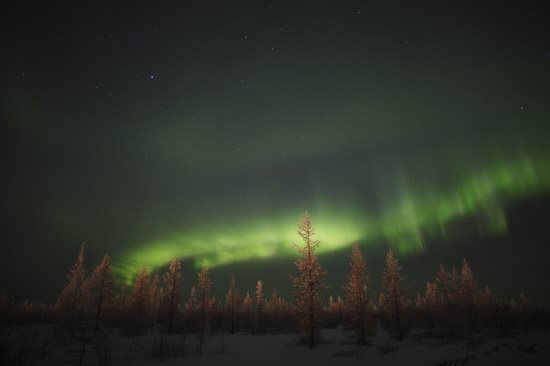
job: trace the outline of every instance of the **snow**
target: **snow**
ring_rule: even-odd
[[[374,336],[369,336],[369,346],[358,346],[352,343],[352,334],[340,328],[322,330],[323,341],[313,350],[299,343],[296,334],[268,334],[258,335],[236,334],[219,334],[207,337],[203,355],[195,355],[195,335],[164,336],[168,345],[164,350],[173,354],[160,361],[152,350],[154,345],[159,343],[160,336],[156,335],[133,338],[117,336],[114,332],[108,341],[110,351],[105,358],[104,348],[98,349],[92,344],[87,344],[83,365],[196,365],[215,365],[264,366],[275,365],[279,366],[300,365],[306,366],[339,365],[519,365],[550,365],[550,333],[533,333],[504,338],[492,338],[483,334],[472,335],[469,339],[454,343],[443,343],[439,339],[426,337],[422,331],[414,331],[402,342],[395,341],[379,326]],[[24,360],[19,364],[52,365],[78,364],[83,344],[73,340],[60,341],[55,334],[55,327],[33,327],[31,337],[26,346]],[[27,330],[19,328],[12,340],[26,334]],[[12,352],[2,347],[0,352]],[[11,351],[17,351],[17,346],[13,346]]]

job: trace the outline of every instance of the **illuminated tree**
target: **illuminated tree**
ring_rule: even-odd
[[[158,311],[159,311],[161,294],[160,281],[159,270],[157,269],[154,275],[150,281],[148,290],[149,302],[151,308],[150,315],[151,316],[150,329],[151,334],[153,333],[155,321]]]
[[[319,319],[321,310],[321,306],[319,294],[324,285],[325,272],[322,271],[316,256],[316,251],[320,243],[313,239],[314,232],[308,212],[306,211],[303,215],[299,223],[297,232],[304,242],[304,246],[298,249],[302,256],[302,258],[295,262],[298,272],[298,276],[290,276],[295,290],[297,316],[304,341],[313,349],[319,337]]]
[[[244,327],[247,331],[251,331],[253,327],[254,302],[249,292],[250,291],[247,291],[243,301],[243,319]]]
[[[265,299],[264,294],[263,287],[263,283],[260,279],[256,284],[255,303],[255,325],[254,330],[261,330],[262,326],[263,315]]]
[[[198,274],[198,284],[199,306],[199,324],[197,336],[197,354],[202,354],[203,344],[204,346],[204,334],[206,330],[208,318],[208,314],[210,310],[212,302],[209,296],[210,291],[212,286],[212,282],[208,273],[208,269],[205,265]]]
[[[355,244],[352,250],[350,261],[351,270],[349,276],[348,283],[345,288],[346,292],[345,307],[351,325],[356,332],[358,344],[366,345],[366,327],[368,304],[368,300],[367,283],[368,279],[366,263],[364,259],[358,244]]]
[[[234,275],[231,278],[228,289],[224,309],[224,313],[229,322],[230,334],[234,334],[236,325],[236,319],[238,316],[240,308],[240,296],[239,291],[236,286],[236,283]]]
[[[189,313],[193,314],[197,312],[199,307],[199,303],[197,299],[196,285],[193,285],[190,290],[190,292],[187,303],[186,304],[186,308],[189,312]]]
[[[82,287],[85,278],[84,255],[85,243],[83,243],[81,247],[77,258],[67,275],[67,283],[60,295],[55,306],[56,310],[60,315],[70,331],[72,330],[74,319],[78,308],[82,301],[81,297]]]
[[[114,279],[110,264],[110,256],[106,254],[99,265],[94,270],[90,276],[83,285],[83,287],[87,300],[89,312],[93,319],[94,328],[93,333],[93,337],[95,338],[100,324],[106,308],[111,300]]]
[[[386,256],[384,272],[384,279],[383,283],[384,287],[384,305],[387,310],[389,317],[392,322],[399,340],[403,340],[402,308],[401,285],[402,278],[400,273],[401,271],[398,261],[390,249]]]
[[[145,321],[148,321],[148,313],[150,309],[149,284],[149,273],[144,265],[137,274],[132,295],[131,309],[132,315],[132,326],[137,333],[143,333],[145,326]]]
[[[464,258],[462,268],[460,274],[460,292],[461,300],[465,308],[466,313],[469,320],[470,325],[473,330],[476,330],[478,327],[476,309],[476,305],[478,294],[478,285],[466,260]]]
[[[172,334],[173,329],[178,313],[178,308],[180,295],[181,275],[181,264],[178,258],[174,258],[170,263],[168,272],[164,275],[164,286],[162,306],[163,306],[163,312],[166,318],[168,334]]]
[[[442,305],[445,311],[450,311],[452,304],[452,280],[451,273],[446,271],[442,264],[440,264],[439,269],[436,275],[435,286],[436,284],[436,292],[438,300]]]
[[[275,286],[272,290],[272,293],[269,301],[266,306],[266,311],[270,314],[272,323],[278,323],[280,319],[282,310],[282,301],[278,294],[277,288]]]

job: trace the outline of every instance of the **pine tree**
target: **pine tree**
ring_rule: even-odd
[[[93,336],[95,338],[106,309],[111,301],[112,291],[114,280],[113,274],[110,265],[110,256],[106,254],[99,265],[95,269],[83,286],[88,302],[88,309],[94,325]]]
[[[403,340],[402,308],[403,308],[401,296],[401,284],[402,278],[400,273],[401,268],[396,258],[390,248],[386,256],[384,274],[384,295],[385,307],[387,307],[388,313],[396,331],[399,341]]]
[[[67,283],[60,295],[55,306],[56,310],[60,315],[69,330],[72,331],[75,316],[78,308],[82,303],[82,287],[85,278],[84,255],[85,243],[83,243],[80,250],[77,258],[67,275]]]
[[[163,308],[163,312],[166,318],[168,335],[171,335],[178,315],[178,309],[180,296],[181,274],[181,263],[177,257],[170,262],[168,273],[165,273],[164,279]]]
[[[240,306],[239,291],[236,286],[235,276],[233,275],[230,280],[229,287],[227,292],[225,305],[224,308],[224,313],[228,319],[229,323],[230,334],[234,334],[236,326],[236,318],[238,317],[239,311]]]
[[[316,256],[316,251],[320,243],[313,239],[314,232],[308,212],[306,211],[303,215],[298,226],[298,233],[304,243],[304,247],[298,249],[303,258],[295,262],[298,272],[298,277],[290,276],[295,290],[297,316],[304,341],[313,349],[319,337],[319,319],[321,311],[321,306],[319,294],[324,285],[325,272],[322,271]]]
[[[350,258],[350,263],[351,269],[347,286],[345,287],[346,293],[346,312],[349,317],[350,323],[356,332],[358,344],[366,345],[366,327],[368,300],[367,283],[368,279],[366,263],[361,252],[359,245],[355,244],[352,250],[352,254]]]

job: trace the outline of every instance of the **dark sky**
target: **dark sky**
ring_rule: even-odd
[[[330,292],[338,293],[346,275],[350,244],[360,240],[371,266],[373,287],[377,289],[382,255],[391,246],[404,263],[409,295],[416,295],[437,269],[438,262],[455,266],[468,257],[481,284],[489,283],[501,296],[514,296],[523,291],[536,300],[550,301],[542,279],[549,277],[547,219],[550,213],[550,127],[550,26],[542,2],[501,3],[496,7],[476,1],[203,1],[17,2],[4,8],[1,15],[0,110],[3,157],[0,285],[24,298],[53,300],[64,282],[64,275],[85,240],[91,268],[105,252],[111,253],[119,280],[130,280],[140,266],[163,267],[174,255],[184,259],[184,287],[190,287],[197,265],[209,265],[219,288],[224,287],[230,273],[235,273],[242,286],[252,288],[257,278],[286,290],[295,255],[296,225],[303,210],[309,210],[321,242],[320,261],[329,271]]]

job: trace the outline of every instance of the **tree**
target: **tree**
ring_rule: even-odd
[[[149,283],[149,274],[145,266],[143,266],[136,276],[132,298],[132,326],[139,335],[144,331],[146,318],[148,322],[148,311],[150,310]]]
[[[208,273],[208,269],[205,265],[198,274],[199,307],[200,312],[199,317],[199,323],[197,343],[197,354],[201,355],[204,343],[204,334],[206,330],[208,318],[208,314],[210,310],[211,302],[209,295],[210,290],[212,286],[212,282]]]
[[[277,288],[273,287],[270,299],[266,306],[266,310],[270,316],[270,323],[277,326],[280,325],[282,308],[282,303],[281,299],[278,294]]]
[[[55,307],[69,330],[72,331],[74,319],[78,308],[82,301],[81,297],[82,287],[85,278],[84,255],[85,243],[83,243],[78,254],[76,261],[70,269],[67,275],[67,283],[65,287],[62,291],[58,299]]]
[[[150,333],[152,334],[154,329],[155,319],[160,306],[160,294],[161,296],[160,281],[159,270],[157,269],[149,284],[148,294],[149,296],[149,303],[151,307],[151,311],[150,316],[151,316],[150,329]]]
[[[243,300],[243,324],[246,331],[251,331],[253,327],[253,323],[254,303],[249,291],[247,291],[245,296]]]
[[[464,305],[470,325],[472,330],[476,330],[478,326],[476,310],[476,306],[478,291],[478,285],[466,260],[464,258],[462,268],[460,274],[460,293],[461,299]]]
[[[358,344],[366,345],[366,328],[368,301],[368,296],[367,285],[368,279],[366,263],[361,252],[359,245],[355,244],[352,250],[350,261],[351,270],[349,276],[348,283],[345,288],[346,294],[346,299],[345,304],[350,323],[356,332]]]
[[[256,284],[255,305],[255,331],[257,330],[261,330],[262,326],[262,320],[265,300],[263,288],[263,283],[260,279]]]
[[[236,286],[235,276],[233,275],[230,280],[229,287],[227,292],[225,306],[224,305],[225,314],[228,319],[229,323],[230,334],[234,334],[236,325],[236,319],[238,315],[240,306],[240,298],[239,291]]]
[[[177,317],[180,294],[181,277],[181,265],[179,258],[175,257],[170,263],[168,272],[164,275],[164,284],[163,303],[164,313],[166,317],[168,335],[172,333],[175,321]]]
[[[199,302],[197,299],[196,285],[192,285],[186,306],[186,308],[190,314],[194,315],[198,310],[199,308]]]
[[[384,306],[388,309],[388,314],[392,322],[399,340],[402,342],[403,338],[402,311],[401,284],[402,278],[400,273],[401,268],[396,258],[390,248],[386,256],[384,274]]]
[[[298,276],[291,276],[291,280],[294,287],[296,300],[296,307],[299,323],[304,341],[313,349],[319,337],[319,320],[321,309],[320,297],[319,294],[324,285],[325,272],[322,271],[316,256],[316,251],[319,245],[319,241],[313,240],[314,230],[307,210],[303,215],[299,223],[297,232],[304,242],[304,246],[298,249],[302,256],[302,258],[295,262],[298,272]]]
[[[88,308],[94,325],[93,336],[95,339],[102,318],[104,315],[105,309],[111,300],[112,290],[114,279],[112,271],[110,267],[110,256],[106,254],[99,265],[95,268],[90,277],[84,284],[83,287],[88,300]]]

